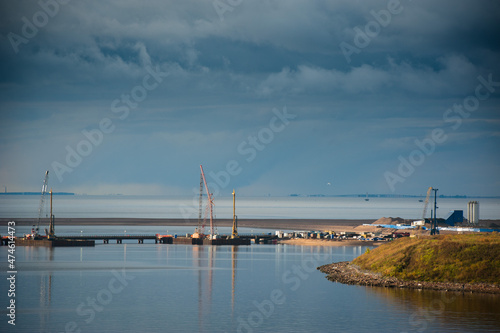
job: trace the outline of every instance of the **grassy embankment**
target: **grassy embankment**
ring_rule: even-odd
[[[352,263],[363,269],[404,280],[413,280],[433,282],[478,283],[488,283],[500,285],[500,234],[496,233],[480,234],[452,235],[428,236],[417,238],[403,238],[381,246],[375,249],[371,250],[355,259]]]

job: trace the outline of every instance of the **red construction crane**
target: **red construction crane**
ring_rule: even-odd
[[[199,199],[199,206],[198,225],[198,229],[197,227],[196,232],[200,237],[201,235],[201,238],[205,231],[204,229],[205,227],[205,218],[202,214],[203,191],[203,176],[200,172],[200,180]],[[203,217],[203,222],[202,220]]]
[[[213,215],[213,208],[214,204],[213,199],[213,195],[209,190],[204,173],[202,165],[200,165],[201,174],[202,176],[205,187],[207,194],[207,200],[208,200],[207,204],[209,209],[210,215],[210,239],[214,239],[214,234]]]

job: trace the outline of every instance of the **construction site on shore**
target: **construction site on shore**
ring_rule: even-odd
[[[136,240],[140,245],[146,240],[152,240],[156,243],[165,244],[216,245],[249,245],[253,243],[278,243],[288,239],[328,240],[333,241],[351,240],[381,242],[403,237],[411,237],[421,235],[454,232],[462,233],[467,232],[486,232],[499,231],[500,226],[494,223],[490,223],[489,228],[481,227],[479,221],[479,203],[471,200],[468,205],[467,218],[464,218],[463,210],[453,210],[446,219],[440,219],[436,217],[437,205],[437,190],[429,186],[425,200],[418,200],[425,203],[421,220],[410,220],[399,218],[384,217],[370,223],[361,223],[364,219],[357,222],[351,222],[352,226],[342,225],[335,225],[326,221],[314,220],[307,224],[309,230],[301,231],[289,231],[294,229],[294,223],[289,220],[274,220],[273,226],[283,230],[277,230],[273,233],[239,235],[238,230],[238,219],[236,215],[236,194],[233,189],[233,217],[231,223],[231,233],[226,235],[218,233],[215,223],[214,208],[214,196],[210,191],[207,183],[202,165],[200,165],[200,178],[199,207],[197,225],[193,233],[189,233],[184,236],[166,234],[142,235],[79,235],[59,237],[55,235],[55,219],[52,206],[52,189],[48,192],[48,179],[49,171],[45,171],[38,212],[38,217],[29,233],[15,239],[16,245],[25,246],[94,246],[96,241],[101,241],[106,244],[113,240],[120,244],[125,240]],[[50,193],[50,201],[49,228],[45,230],[45,235],[40,234],[40,224],[44,221],[43,216],[46,194]],[[427,210],[432,191],[434,194],[434,204],[431,210],[431,217],[427,219]],[[10,236],[1,237],[1,245],[7,245]],[[243,220],[245,225],[254,227],[251,222]],[[220,225],[227,225],[229,221],[225,219]],[[206,196],[206,206],[202,205]],[[61,221],[63,225],[69,221]],[[195,225],[195,220],[189,222]],[[369,201],[368,195],[364,200]]]

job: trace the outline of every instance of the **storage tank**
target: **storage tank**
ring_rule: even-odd
[[[479,221],[479,202],[477,201],[469,201],[468,206],[468,212],[467,217],[469,224],[472,224],[477,225]]]

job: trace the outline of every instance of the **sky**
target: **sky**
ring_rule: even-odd
[[[49,187],[57,191],[93,194],[116,194],[190,195],[199,191],[200,168],[202,164],[212,193],[229,197],[233,189],[242,196],[379,193],[386,194],[425,194],[430,185],[446,195],[499,196],[500,188],[500,1],[466,0],[302,1],[286,0],[118,1],[21,0],[0,2],[0,191],[39,191],[45,171],[49,170]]]

